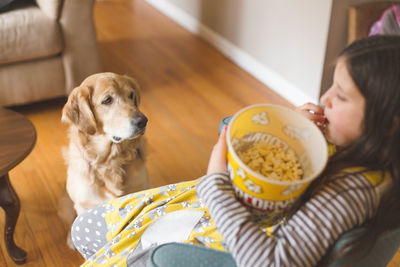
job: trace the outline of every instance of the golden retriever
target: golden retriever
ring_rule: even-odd
[[[135,80],[129,77],[108,72],[91,75],[72,91],[62,111],[62,121],[69,124],[69,145],[63,152],[68,169],[66,187],[69,196],[73,203],[74,208],[77,214],[81,214],[85,210],[127,193],[138,191],[149,187],[145,159],[146,153],[144,135],[148,119],[139,109],[140,97],[139,85]]]

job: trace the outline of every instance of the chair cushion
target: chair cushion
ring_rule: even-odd
[[[60,29],[56,20],[52,19],[46,15],[35,5],[21,5],[6,12],[0,13],[0,64],[11,63],[47,57],[60,53],[62,49],[62,45]]]
[[[0,66],[0,106],[18,105],[36,101],[43,100],[66,95],[64,71],[61,57],[51,57],[45,59],[28,61],[20,64],[17,63],[6,66]]]

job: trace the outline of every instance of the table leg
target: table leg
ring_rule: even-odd
[[[17,220],[19,215],[20,207],[20,201],[9,180],[9,175],[7,174],[0,177],[0,206],[4,209],[6,217],[4,234],[6,246],[8,252],[11,257],[16,264],[22,264],[26,262],[26,257],[27,253],[22,249],[17,246],[14,241],[14,231]]]

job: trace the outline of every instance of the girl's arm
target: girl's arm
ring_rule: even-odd
[[[361,224],[375,213],[379,200],[374,189],[366,178],[359,174],[347,174],[332,180],[330,184],[324,187],[295,213],[286,224],[280,225],[274,232],[272,237],[267,235],[258,225],[251,220],[251,214],[235,197],[234,190],[227,172],[226,163],[226,126],[222,131],[220,137],[211,154],[207,175],[197,186],[197,192],[201,200],[206,204],[211,216],[229,249],[239,266],[314,266],[324,256],[329,248],[339,237],[343,233]]]
[[[218,230],[222,235],[229,250],[239,266],[315,266],[341,234],[353,228],[362,224],[375,213],[378,203],[377,195],[368,180],[359,174],[349,174],[334,180],[300,208],[286,223],[281,225],[274,231],[272,236],[267,235],[256,223],[252,221],[248,210],[235,198],[234,191],[230,179],[226,174],[217,173],[206,176],[197,187],[197,191],[201,199],[205,203]]]

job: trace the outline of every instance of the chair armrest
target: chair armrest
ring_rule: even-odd
[[[400,245],[400,228],[395,229],[381,234],[376,241],[373,247],[365,254],[364,249],[351,254],[344,258],[335,259],[332,257],[336,252],[341,251],[345,252],[351,249],[354,241],[364,234],[368,230],[363,226],[355,228],[345,233],[340,237],[332,248],[328,255],[331,256],[332,262],[325,264],[329,267],[347,266],[362,267],[367,267],[386,266],[390,261],[397,251]]]
[[[101,71],[101,65],[97,42],[93,14],[95,0],[65,0],[62,7],[60,18],[61,31],[63,36],[64,48],[62,58],[65,74],[65,78],[67,94],[69,94],[72,89],[78,85],[88,76]]]

